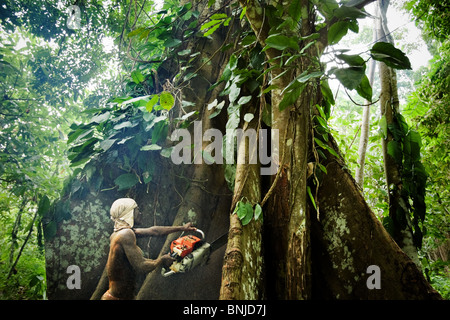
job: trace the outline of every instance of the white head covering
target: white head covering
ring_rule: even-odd
[[[134,210],[137,206],[137,203],[133,199],[129,198],[120,198],[115,201],[112,205],[110,211],[111,219],[115,222],[114,228],[114,232],[127,228],[132,228],[134,224]]]

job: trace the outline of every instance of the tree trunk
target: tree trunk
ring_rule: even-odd
[[[367,101],[366,99],[366,104],[363,108],[363,114],[361,128],[360,142],[359,142],[357,166],[355,175],[355,179],[359,186],[364,190],[364,170],[365,160],[368,142],[369,137],[370,117],[370,109],[372,101]],[[372,59],[369,63],[368,74],[367,76],[371,87],[373,86],[373,83],[376,65],[376,61]],[[372,43],[376,43],[379,37],[377,28],[378,24],[376,23],[373,27]],[[376,6],[375,17],[378,17],[378,6]]]
[[[273,194],[267,206],[265,216],[267,220],[266,226],[267,236],[266,249],[270,254],[270,258],[266,259],[268,272],[274,275],[273,279],[274,283],[268,283],[268,296],[282,299],[306,299],[310,298],[311,284],[309,234],[309,218],[307,213],[306,194],[306,173],[310,126],[310,109],[316,99],[311,99],[315,92],[309,87],[305,89],[295,103],[280,111],[280,104],[283,98],[283,89],[301,73],[306,70],[300,67],[295,71],[281,66],[281,61],[279,57],[282,52],[273,48],[265,50],[267,59],[274,68],[271,74],[272,84],[275,88],[272,92],[272,130],[277,131],[280,139],[278,150],[273,150],[272,157],[278,157],[279,161],[278,178],[274,180]],[[264,46],[269,33],[268,17],[264,15],[265,9],[256,1],[241,1],[241,6],[246,8],[246,15],[260,43]],[[305,8],[302,18],[304,22],[302,26],[302,34],[306,36],[313,32],[310,26],[310,9],[308,0],[300,2]],[[280,32],[288,35],[292,32],[287,27]],[[281,5],[281,1],[271,1],[274,6]],[[287,7],[282,17],[288,17]]]
[[[408,206],[402,195],[402,191],[403,185],[399,161],[393,158],[392,154],[388,151],[390,143],[396,143],[391,129],[396,121],[396,115],[399,114],[399,101],[397,89],[397,78],[395,70],[389,67],[384,62],[379,63],[381,86],[380,104],[381,116],[385,118],[387,128],[386,135],[382,140],[382,144],[384,163],[386,182],[389,194],[389,214],[394,224],[394,239],[407,255],[419,266],[418,253],[413,241],[413,237],[412,228]],[[393,44],[393,40],[387,27],[387,22],[386,13],[389,5],[389,1],[378,1],[380,15],[378,31],[380,40],[387,41]],[[399,223],[403,218],[407,223]]]
[[[264,284],[262,275],[264,263],[262,249],[262,226],[261,219],[257,220],[253,220],[245,226],[242,225],[241,221],[236,214],[231,214],[230,219],[229,238],[227,248],[225,252],[220,293],[220,299],[227,300],[235,300],[262,299],[264,296]],[[255,205],[261,201],[261,182],[260,169],[259,165],[249,164],[245,161],[256,154],[255,145],[251,146],[242,141],[238,148],[238,163],[236,171],[234,194],[231,207],[231,211],[235,210],[236,203],[241,200]],[[259,120],[255,111],[255,116],[249,125],[244,125],[244,130],[258,130],[258,126]]]

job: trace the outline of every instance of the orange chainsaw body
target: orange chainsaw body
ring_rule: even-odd
[[[181,237],[173,241],[172,242],[170,248],[172,257],[177,258],[183,258],[187,255],[189,254],[201,244],[202,240],[202,239],[192,235],[188,235]]]

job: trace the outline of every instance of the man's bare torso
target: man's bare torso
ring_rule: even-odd
[[[135,283],[136,273],[129,261],[121,242],[122,242],[124,236],[129,237],[134,237],[134,242],[136,242],[136,238],[133,231],[130,229],[124,229],[112,234],[110,238],[110,249],[107,267],[109,282],[109,290],[110,294],[119,299],[133,299],[134,297]]]

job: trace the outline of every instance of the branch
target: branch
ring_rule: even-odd
[[[33,230],[33,226],[35,221],[37,217],[38,211],[35,212],[32,223],[30,229],[24,242],[22,245],[14,263],[11,267],[7,277],[7,279],[9,279],[15,269],[15,265],[16,266],[25,246],[30,238],[31,235]]]

